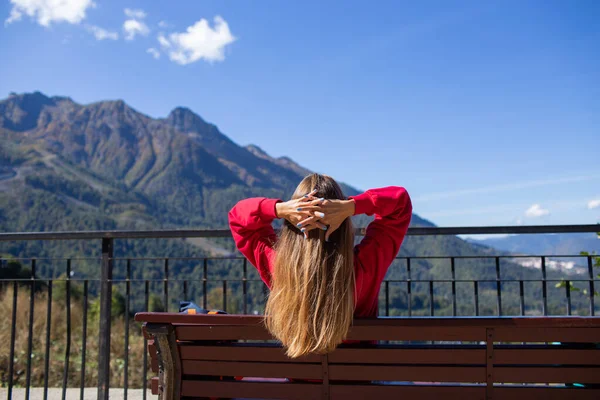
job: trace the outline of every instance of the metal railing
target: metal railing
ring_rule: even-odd
[[[18,298],[23,286],[29,286],[25,379],[26,398],[29,398],[32,376],[35,306],[39,291],[46,294],[44,357],[44,393],[46,398],[50,373],[52,317],[56,311],[53,307],[53,291],[59,282],[65,285],[65,318],[66,332],[63,359],[62,385],[64,398],[72,372],[72,289],[79,288],[77,301],[81,308],[81,334],[78,347],[80,396],[83,400],[87,376],[86,363],[90,362],[87,352],[89,330],[96,327],[88,325],[91,300],[96,296],[99,300],[93,304],[98,315],[97,326],[97,377],[98,398],[107,400],[111,371],[111,319],[114,289],[124,293],[123,385],[126,400],[130,373],[130,324],[132,311],[149,311],[153,291],[161,290],[164,309],[177,312],[176,299],[201,298],[200,306],[218,308],[208,300],[218,285],[220,290],[222,310],[236,313],[256,312],[264,298],[257,300],[256,292],[266,293],[266,288],[244,257],[114,257],[115,240],[124,239],[225,238],[232,236],[228,230],[159,230],[155,231],[113,231],[0,233],[0,241],[101,240],[101,258],[44,258],[10,259],[29,266],[29,277],[0,279],[0,291],[12,287],[11,324],[6,385],[10,399],[14,385],[15,346],[19,313]],[[383,282],[380,294],[380,313],[384,315],[437,315],[436,311],[449,316],[489,314],[493,303],[494,315],[527,315],[528,311],[543,315],[556,314],[557,309],[549,304],[549,291],[564,290],[565,302],[563,315],[572,315],[574,291],[578,291],[575,310],[582,315],[586,301],[587,315],[596,315],[595,298],[594,255],[520,255],[500,254],[492,255],[458,256],[446,255],[429,256],[419,255],[398,257],[391,269],[393,273]],[[439,235],[570,233],[593,232],[600,230],[598,225],[555,226],[409,228],[408,236]],[[502,267],[519,265],[519,259],[539,259],[540,279],[528,277],[502,277]],[[559,272],[549,269],[549,261],[562,257],[579,258],[585,273],[577,275],[560,276]],[[476,262],[491,266],[493,272],[481,277],[457,277],[458,264]],[[39,277],[36,272],[39,262],[58,261],[65,264],[65,278]],[[98,262],[100,271],[99,278],[72,277],[73,261]],[[241,263],[241,276],[211,278],[208,273],[215,263]],[[425,261],[430,268],[432,263],[449,262],[448,278],[438,279],[428,278],[421,272],[415,277],[417,269],[422,268]],[[133,276],[134,264],[159,261],[162,277]],[[195,264],[194,276],[174,279],[169,274],[173,264]],[[144,337],[141,382],[146,383],[148,363]],[[539,284],[541,299],[535,299],[524,290],[532,284]],[[242,299],[233,309],[228,309],[228,296],[240,300],[239,291]],[[436,297],[436,287],[449,286],[447,293]],[[479,308],[484,302],[487,311],[483,314]],[[507,285],[513,285],[519,289],[508,291]],[[357,235],[364,235],[364,228],[356,231]],[[115,265],[123,263],[124,267],[115,269]],[[564,283],[559,289],[555,288],[556,283]],[[490,292],[496,298],[490,303]],[[254,296],[249,299],[251,285]],[[397,308],[394,300],[401,301]],[[143,302],[134,295],[141,295]],[[179,291],[173,295],[176,285]],[[487,302],[481,300],[485,294]]]

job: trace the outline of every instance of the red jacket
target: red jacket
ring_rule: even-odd
[[[355,215],[362,214],[375,215],[375,219],[368,225],[365,236],[354,250],[354,265],[356,281],[355,300],[355,317],[370,317],[378,315],[378,298],[380,286],[389,267],[397,255],[408,228],[412,213],[411,199],[403,187],[387,187],[368,190],[362,194],[349,197],[355,201]],[[275,204],[282,200],[263,198],[250,198],[238,202],[229,213],[229,223],[237,248],[257,269],[262,279],[269,288],[271,284],[271,274],[275,252],[273,248],[277,240],[277,236],[271,224],[276,217]]]

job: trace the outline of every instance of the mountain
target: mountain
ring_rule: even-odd
[[[0,231],[130,230],[173,228],[227,228],[227,211],[240,199],[253,196],[288,198],[298,183],[310,170],[285,157],[274,158],[255,145],[240,146],[188,108],[177,107],[164,118],[152,118],[134,109],[121,100],[79,104],[68,97],[49,97],[39,92],[11,95],[0,102]],[[233,243],[228,239],[149,240],[116,240],[114,253],[119,257],[195,257],[235,254]],[[85,241],[32,242],[0,242],[0,252],[20,257],[87,257],[73,266],[74,273],[87,278],[97,276],[100,243]],[[453,236],[408,237],[400,250],[403,256],[486,256],[493,250],[485,246],[474,245]],[[415,307],[427,310],[428,288],[417,280],[449,278],[449,260],[415,259],[413,264]],[[489,304],[481,306],[482,312],[492,313],[495,271],[491,261],[473,259],[457,262],[457,279],[489,279],[480,286],[482,300],[489,292]],[[134,278],[155,279],[150,289],[159,291],[162,274],[162,261],[141,260],[134,269]],[[202,268],[198,261],[174,260],[170,263],[171,279],[200,279]],[[239,263],[226,259],[210,267],[211,279],[240,277]],[[503,278],[539,279],[539,272],[507,261],[503,266]],[[436,307],[447,313],[451,304],[448,285],[440,284],[436,291]],[[390,284],[392,309],[406,308],[406,294],[394,284]],[[38,276],[54,277],[64,272],[64,267],[41,262],[37,266]],[[470,313],[472,288],[458,285],[458,296],[464,300],[462,307]],[[400,262],[388,274],[389,279],[405,279],[405,265]],[[532,307],[539,307],[539,287],[526,295]],[[253,302],[261,302],[262,290],[259,284],[248,292]],[[412,226],[434,226],[431,222],[413,214]],[[360,191],[344,183],[346,195],[356,194]],[[363,216],[355,220],[357,226],[365,226],[369,219]],[[123,264],[116,263],[115,275],[124,274]],[[517,296],[513,296],[513,309],[518,309]],[[513,293],[516,289],[508,286],[503,289]]]
[[[482,244],[500,250],[517,254],[536,255],[576,255],[583,251],[600,253],[600,240],[597,234],[593,233],[570,233],[568,234],[547,234],[525,235],[514,235],[498,238],[491,238],[479,240],[474,240],[472,242]]]
[[[255,145],[239,146],[188,108],[178,107],[165,118],[153,119],[135,110],[121,100],[99,102],[86,105],[77,104],[68,97],[49,97],[39,92],[14,95],[0,102],[0,186],[5,204],[15,200],[35,199],[40,194],[57,201],[72,212],[96,216],[95,228],[134,228],[140,224],[156,228],[168,226],[226,227],[226,211],[239,199],[254,195],[287,197],[303,177],[311,171],[286,157],[274,158]],[[18,215],[6,216],[0,222],[3,231],[79,229],[74,220],[67,227],[56,218],[27,220],[27,212],[15,219]],[[344,184],[346,195],[358,194],[359,190]],[[426,226],[430,223],[418,218],[414,219]]]

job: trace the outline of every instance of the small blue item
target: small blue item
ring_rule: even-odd
[[[194,309],[197,315],[198,314],[208,314],[208,310],[202,308],[195,303],[191,301],[180,301],[179,312],[182,313],[188,313],[187,309]]]

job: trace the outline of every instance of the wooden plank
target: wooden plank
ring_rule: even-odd
[[[297,383],[250,382],[207,381],[183,380],[182,385],[182,396],[199,397],[238,398],[260,398],[297,400],[316,399],[320,397],[321,389],[321,384]]]
[[[552,317],[536,317],[387,317],[355,319],[353,326],[368,326],[379,327],[386,326],[437,327],[481,327],[485,328],[508,327],[593,327],[600,328],[600,318],[576,316]],[[230,325],[250,325],[255,324],[262,325],[264,321],[264,316],[232,315],[211,315],[168,313],[143,312],[135,314],[135,320],[141,322],[164,323],[195,324]]]
[[[150,356],[152,357],[156,357],[156,345],[154,344],[154,340],[152,339],[147,342],[147,348]]]
[[[157,357],[152,357],[150,361],[151,367],[151,371],[157,373],[159,372],[159,362]]]
[[[331,380],[356,381],[376,380],[387,381],[413,381],[436,382],[486,382],[485,370],[484,366],[477,367],[437,366],[400,366],[378,365],[339,365],[333,364],[329,366],[329,374]]]
[[[200,325],[186,326],[176,326],[176,333],[177,339],[181,341],[220,340],[273,340],[273,337],[268,333],[266,329],[259,326],[220,326]]]
[[[486,338],[486,328],[477,326],[473,327],[469,326],[464,327],[458,326],[447,326],[440,326],[353,326],[350,331],[347,340],[360,340],[364,341],[375,340],[421,341],[427,341],[431,340],[440,341],[484,341]]]
[[[552,387],[540,386],[536,387],[510,386],[495,386],[494,391],[494,400],[532,400],[536,399],[553,400],[595,400],[600,399],[600,389],[588,389],[561,387]]]
[[[159,378],[157,377],[152,377],[150,380],[150,385],[152,394],[154,395],[158,395],[159,393]]]
[[[454,348],[431,349],[425,348],[412,349],[410,348],[399,348],[383,347],[381,348],[368,349],[358,348],[340,348],[329,354],[329,360],[330,364],[340,363],[353,364],[485,364],[485,349],[467,348],[468,349]]]
[[[588,365],[596,365],[600,366],[600,350],[590,349],[562,349],[558,346],[552,346],[539,349],[521,349],[517,348],[511,349],[505,349],[497,348],[494,350],[495,360],[495,364],[516,364],[539,365],[548,364],[552,365],[561,364]]]
[[[264,325],[264,316],[225,314],[214,315],[204,314],[192,314],[174,313],[152,312],[140,312],[135,315],[135,321],[157,323],[182,324],[197,324],[220,325]]]
[[[286,356],[282,347],[275,345],[245,344],[217,345],[179,345],[181,358],[185,360],[203,360],[226,361],[282,362],[303,363],[319,363],[321,358],[317,355],[310,355],[293,359]]]
[[[600,367],[583,367],[579,368],[575,367],[528,367],[498,367],[494,368],[494,382],[519,383],[600,383]]]
[[[183,375],[232,376],[278,378],[311,379],[321,379],[321,364],[310,364],[274,363],[252,362],[236,362],[214,361],[182,360]]]
[[[431,400],[485,400],[485,388],[481,386],[435,385],[348,385],[331,384],[330,389],[331,399],[340,400],[355,400],[366,399],[389,400],[408,399]]]
[[[548,328],[539,328],[521,327],[517,329],[513,327],[500,327],[495,329],[494,340],[497,342],[575,342],[592,343],[600,341],[600,328],[572,328],[568,327]]]

